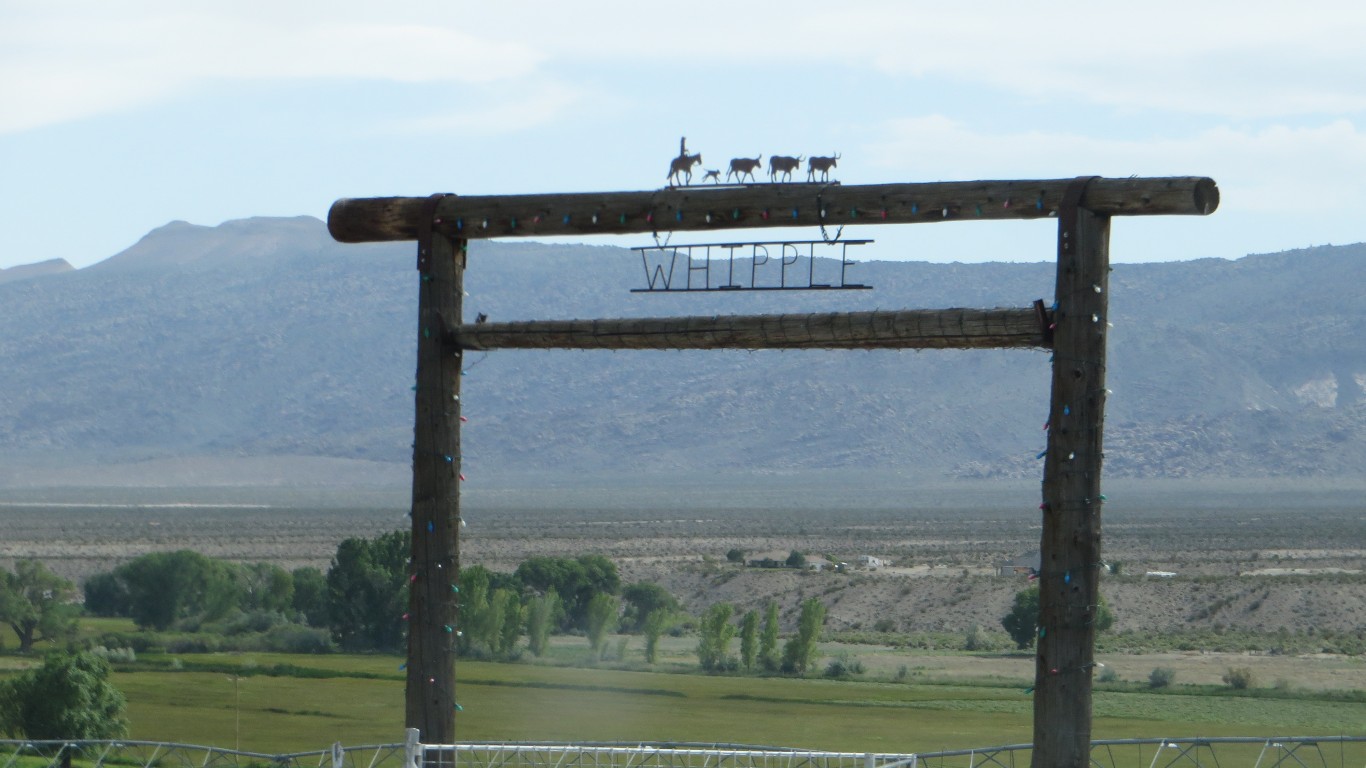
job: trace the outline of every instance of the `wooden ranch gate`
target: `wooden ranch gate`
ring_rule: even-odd
[[[843,185],[757,185],[723,188],[668,188],[654,191],[533,195],[399,197],[338,200],[330,209],[328,230],[341,243],[417,240],[420,275],[406,711],[406,726],[419,729],[424,744],[452,744],[455,740],[454,633],[457,627],[460,511],[460,378],[464,351],[512,348],[638,349],[689,348],[1053,348],[1052,392],[1043,480],[1039,631],[1034,694],[1034,766],[1051,768],[1088,765],[1094,640],[1100,562],[1102,434],[1105,401],[1109,223],[1114,215],[1209,215],[1219,203],[1216,183],[1205,177],[1082,179]],[[899,224],[1057,217],[1057,273],[1054,303],[1016,309],[887,311],[804,315],[655,318],[465,324],[462,319],[463,276],[469,239],[519,236],[588,235],[823,225],[836,223]]]

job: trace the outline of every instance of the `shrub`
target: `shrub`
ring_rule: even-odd
[[[1221,679],[1227,685],[1236,690],[1245,690],[1255,686],[1255,676],[1251,669],[1247,667],[1236,668],[1231,667],[1226,670]]]
[[[841,655],[830,661],[825,670],[825,676],[831,678],[845,678],[865,673],[865,668],[861,661],[845,654]]]
[[[1104,667],[1097,677],[1097,682],[1104,683],[1114,683],[1119,681],[1119,675],[1112,667]]]
[[[156,637],[148,634],[133,633],[105,632],[94,640],[94,644],[108,648],[127,648],[139,653],[156,652],[162,649]]]
[[[215,634],[227,636],[261,633],[271,630],[288,622],[285,616],[275,611],[259,610],[255,610],[248,612],[240,613],[227,617],[222,621],[204,625],[203,630]]]
[[[717,663],[711,671],[716,673],[729,674],[739,673],[740,669],[740,660],[734,656],[728,656]]]
[[[336,648],[328,629],[302,626],[295,624],[288,624],[274,627],[265,633],[261,640],[263,649],[274,652],[297,654],[325,654],[334,652]]]
[[[96,646],[89,651],[94,655],[105,659],[111,662],[131,663],[136,662],[136,653],[132,647],[117,647],[107,648],[103,646]]]
[[[1163,667],[1157,667],[1150,672],[1149,679],[1149,687],[1155,689],[1168,687],[1175,681],[1176,673],[1174,669]]]
[[[973,624],[965,635],[963,642],[963,649],[970,652],[977,651],[990,651],[999,650],[999,643],[991,634],[984,631],[979,625]]]
[[[222,644],[217,637],[200,635],[169,640],[166,644],[166,652],[174,654],[190,654],[218,652],[222,648]]]

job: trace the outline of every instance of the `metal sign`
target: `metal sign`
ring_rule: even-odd
[[[858,263],[847,258],[847,247],[869,244],[872,240],[788,240],[782,241],[643,246],[631,248],[640,253],[647,287],[631,290],[636,293],[711,291],[837,290],[869,290],[873,286],[848,282],[848,268]]]

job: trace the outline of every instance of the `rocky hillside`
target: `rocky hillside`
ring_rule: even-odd
[[[23,280],[0,277],[0,483],[126,482],[170,485],[269,482],[404,482],[410,452],[416,285],[413,245],[345,246],[332,242],[317,219],[246,219],[211,228],[173,222],[102,263],[80,270],[32,269]],[[1037,477],[1050,367],[1047,352],[508,352],[467,357],[465,463],[471,482],[550,473],[626,478],[638,475],[705,478],[711,475],[872,469],[910,476]],[[1219,260],[1116,266],[1113,276],[1106,471],[1113,476],[1361,476],[1366,467],[1366,244]],[[642,295],[643,271],[638,256],[622,248],[480,242],[472,248],[466,308],[497,320],[910,308],[1021,306],[1052,295],[1053,264],[940,264],[871,261],[852,267],[851,279],[875,286],[873,291],[774,294]]]

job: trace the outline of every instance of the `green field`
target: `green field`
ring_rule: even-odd
[[[859,752],[921,752],[1028,742],[1032,737],[1032,701],[1023,679],[966,673],[986,661],[1011,659],[1003,654],[936,654],[935,659],[970,663],[925,676],[917,669],[902,681],[840,679],[698,675],[691,637],[665,638],[660,663],[645,671],[632,648],[616,665],[589,666],[582,638],[557,638],[547,658],[535,663],[458,662],[457,732],[461,741],[599,741],[731,743]],[[113,682],[128,696],[132,739],[189,743],[272,753],[324,749],[333,742],[353,745],[398,742],[403,737],[403,659],[392,655],[301,655],[262,653],[145,654],[136,663],[117,663]],[[1294,735],[1361,735],[1366,718],[1366,697],[1353,690],[1280,692],[1267,689],[1243,693],[1211,685],[1178,685],[1164,691],[1149,690],[1132,682],[1095,691],[1094,739]],[[128,619],[82,619],[80,639],[90,642],[107,632],[134,632]],[[39,662],[38,657],[0,656],[0,677]],[[1366,745],[1349,745],[1335,756],[1348,764],[1366,763]],[[825,651],[873,658],[877,651],[831,643]],[[900,660],[929,660],[925,651]]]
[[[675,741],[790,746],[842,751],[911,752],[1030,741],[1032,698],[1017,686],[919,684],[701,675],[473,662],[459,664],[457,732],[463,741]],[[239,742],[244,749],[268,752],[320,749],[334,741],[353,744],[401,741],[403,685],[397,656],[208,655],[184,657],[181,671],[126,671],[115,674],[115,683],[128,694],[132,738],[175,741],[231,747]],[[1094,738],[1353,734],[1366,722],[1366,702],[1165,693],[1099,691],[1095,697]],[[276,665],[292,665],[332,677],[272,676]],[[203,663],[216,666],[214,672],[195,668]],[[232,668],[244,672],[235,682]]]

